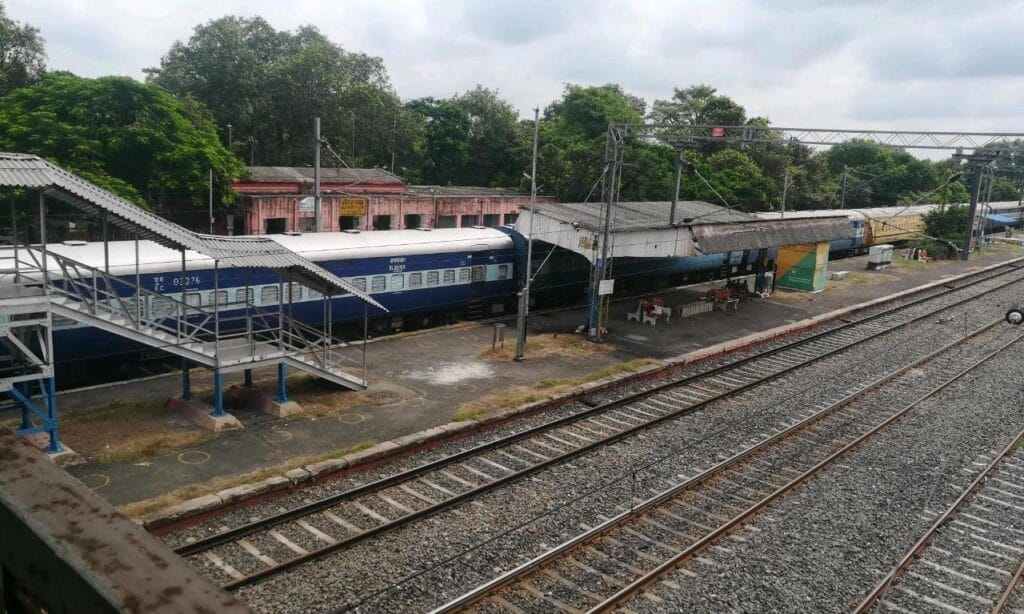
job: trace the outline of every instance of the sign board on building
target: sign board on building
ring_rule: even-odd
[[[346,216],[365,216],[367,211],[367,203],[366,199],[360,198],[344,198],[341,202],[339,210],[339,215]]]
[[[315,210],[315,198],[310,196],[311,197],[306,197],[300,200],[298,206],[298,211],[309,211],[311,212]]]
[[[614,290],[614,279],[608,279],[606,280],[600,280],[599,284],[598,295],[609,295],[613,294]]]
[[[715,127],[711,129],[711,137],[725,137],[725,128],[721,127]]]

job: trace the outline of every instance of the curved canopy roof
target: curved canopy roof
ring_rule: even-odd
[[[385,311],[387,310],[367,294],[332,273],[295,253],[269,238],[248,236],[232,237],[209,235],[194,232],[158,216],[51,163],[36,155],[0,152],[0,186],[43,189],[46,195],[58,199],[94,216],[105,217],[112,224],[172,249],[194,251],[219,261],[230,267],[266,268],[279,271],[292,280],[331,294],[349,293]]]

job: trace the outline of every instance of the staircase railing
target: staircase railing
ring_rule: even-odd
[[[46,267],[42,248],[20,245],[0,252],[0,283],[15,283],[47,289],[50,294],[66,298],[78,305],[76,310],[143,334],[174,337],[175,342],[164,344],[170,352],[178,345],[209,356],[220,366],[223,351],[234,350],[232,362],[245,362],[246,357],[254,361],[258,355],[266,358],[293,356],[321,369],[331,370],[348,358],[338,349],[347,345],[344,341],[286,315],[281,304],[276,310],[252,305],[253,294],[247,292],[243,301],[227,301],[228,291],[214,292],[212,305],[193,305],[177,296],[164,294],[141,287],[130,281],[63,255],[45,251]],[[247,347],[243,357],[238,358],[237,349]]]

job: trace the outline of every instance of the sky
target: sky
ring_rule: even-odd
[[[679,1],[657,0],[356,0],[220,0],[2,0],[10,18],[37,26],[46,40],[50,67],[92,77],[113,74],[142,78],[144,67],[156,66],[175,40],[187,40],[195,25],[229,14],[262,16],[280,30],[313,23],[344,48],[383,57],[396,92],[405,99],[425,96],[446,97],[481,84],[497,90],[526,116],[559,97],[566,83],[593,85],[614,82],[649,101],[671,97],[674,88],[706,82],[746,107],[749,116],[768,116],[776,126],[795,127],[1024,132],[1024,1],[870,0]]]

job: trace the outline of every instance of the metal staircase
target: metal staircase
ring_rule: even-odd
[[[218,305],[197,306],[189,304],[178,297],[154,292],[103,270],[39,248],[21,245],[10,251],[5,260],[15,265],[0,272],[0,283],[8,284],[17,276],[20,286],[48,296],[52,313],[165,351],[223,373],[282,363],[347,388],[362,389],[366,387],[365,379],[345,371],[341,364],[349,359],[340,351],[346,344],[325,332],[303,324],[285,314],[286,305],[281,304],[277,310],[255,307],[250,293],[242,302],[230,302],[226,291],[213,294],[220,299]],[[278,295],[283,297],[285,284],[281,282]]]

